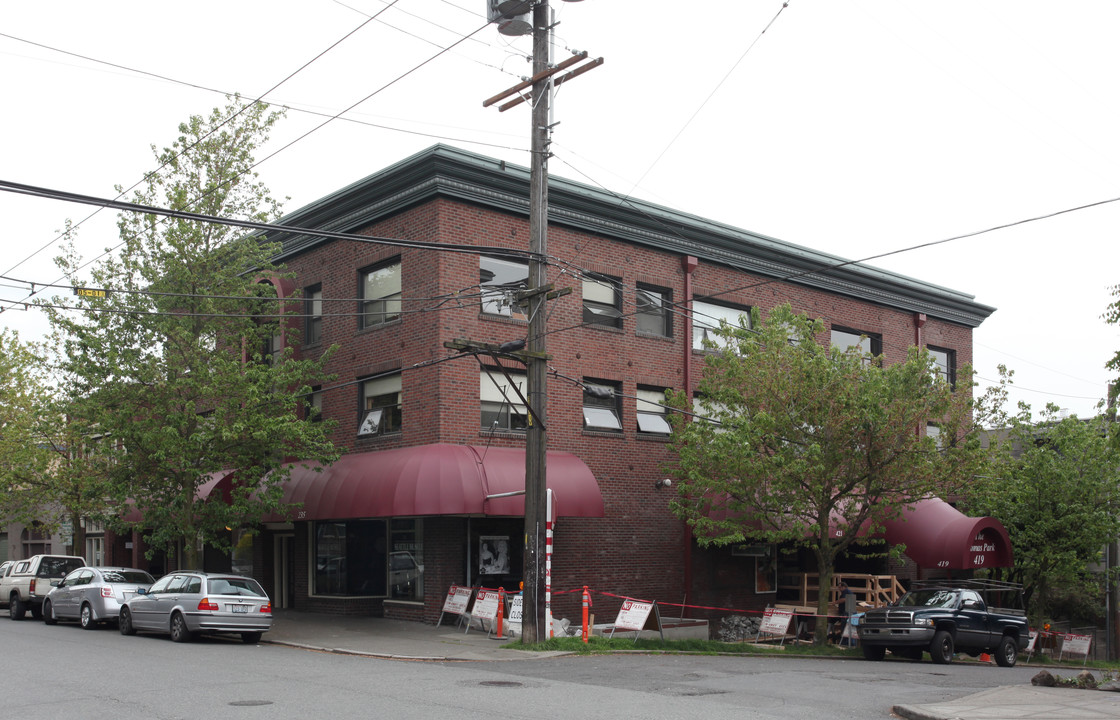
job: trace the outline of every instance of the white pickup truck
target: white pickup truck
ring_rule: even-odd
[[[9,617],[13,620],[22,620],[29,609],[36,620],[42,618],[42,601],[53,587],[70,572],[75,569],[86,565],[84,558],[73,556],[51,555],[36,555],[24,560],[17,560],[0,580],[0,602],[8,602]]]

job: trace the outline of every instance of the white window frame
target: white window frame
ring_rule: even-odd
[[[636,411],[638,431],[647,434],[668,435],[672,430],[667,418],[668,409],[664,407],[665,399],[665,390],[642,387],[638,387],[636,394]]]
[[[361,329],[379,326],[399,319],[402,311],[401,270],[400,259],[384,264],[361,270],[359,308]]]
[[[480,416],[487,406],[499,405],[499,415],[502,405],[506,406],[507,427],[497,427],[498,431],[524,432],[523,428],[513,427],[509,421],[515,416],[524,417],[526,426],[530,423],[528,408],[522,403],[519,395],[513,388],[509,387],[509,380],[502,372],[495,370],[481,370],[480,375]],[[510,372],[509,376],[521,391],[523,396],[527,390],[527,376],[523,373]],[[489,430],[494,429],[483,425],[482,430]]]
[[[496,315],[523,320],[527,320],[527,314],[524,307],[516,303],[514,297],[517,292],[527,288],[529,268],[527,263],[482,255],[479,260],[480,265],[481,311],[485,314]],[[487,279],[483,276],[487,271],[493,276]]]
[[[309,345],[321,342],[322,338],[322,285],[314,285],[306,291],[305,308],[306,319],[304,344]]]
[[[622,324],[621,313],[621,280],[610,276],[588,273],[582,281],[582,294],[584,313],[584,323],[617,328],[621,328]]]
[[[752,325],[750,310],[742,308],[717,304],[700,300],[692,300],[692,349],[697,350],[706,350],[704,341],[708,340],[718,349],[726,349],[729,344],[727,340],[714,332],[721,327],[721,320],[732,326],[744,327],[750,329]]]
[[[611,394],[610,398],[600,398],[589,394],[585,391],[583,398],[583,409],[584,429],[613,432],[622,432],[620,417],[618,386],[585,380],[584,385],[589,388],[597,387],[609,390]]]
[[[385,434],[391,432],[399,432],[398,428],[384,429],[385,410],[392,408],[399,410],[401,406],[402,385],[402,377],[399,372],[365,380],[362,384],[362,410],[359,422],[358,436],[369,436]],[[372,399],[382,396],[396,393],[396,404],[384,404],[371,407]]]

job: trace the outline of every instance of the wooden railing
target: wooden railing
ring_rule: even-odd
[[[841,582],[846,583],[854,596],[857,603],[865,607],[879,607],[895,601],[906,591],[894,575],[878,575],[851,573],[838,573],[833,576],[831,586],[828,590],[828,601],[830,605],[837,605],[839,601],[839,587]],[[777,602],[782,605],[794,605],[805,608],[816,608],[820,590],[819,585],[819,574],[815,573],[781,574],[778,585],[779,597],[784,597]],[[797,599],[790,598],[788,591],[793,590]]]

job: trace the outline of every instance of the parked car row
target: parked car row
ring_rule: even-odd
[[[82,558],[63,556],[36,556],[26,561],[12,561],[0,565],[0,601],[8,601],[10,619],[21,620],[29,606],[33,616],[52,626],[62,620],[76,620],[84,629],[93,629],[102,624],[115,623],[122,635],[132,635],[139,631],[167,634],[175,642],[186,642],[203,633],[238,633],[245,643],[256,643],[272,626],[272,607],[267,594],[254,578],[229,574],[198,571],[181,571],[170,573],[156,580],[146,572],[135,568],[86,566]],[[68,565],[71,569],[59,579],[51,579],[48,574]],[[31,587],[31,599],[21,593],[20,587]]]

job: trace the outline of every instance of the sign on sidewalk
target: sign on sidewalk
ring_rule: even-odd
[[[771,608],[766,608],[762,621],[760,625],[759,634],[784,635],[788,633],[789,627],[793,617],[793,612]]]
[[[664,634],[656,602],[648,602],[625,597],[621,606],[610,633],[611,638],[615,631],[635,631],[635,643],[641,631],[645,629],[656,630],[664,642]]]
[[[473,592],[471,588],[467,587],[452,585],[449,590],[444,603],[439,620],[437,622],[437,627],[441,624],[444,614],[465,615]]]

